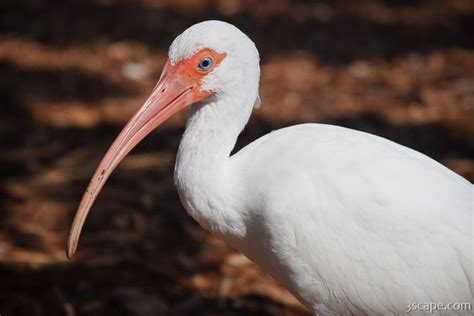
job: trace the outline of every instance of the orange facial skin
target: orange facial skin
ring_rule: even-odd
[[[195,99],[203,99],[211,96],[214,93],[210,91],[201,91],[201,83],[203,78],[208,74],[214,70],[222,61],[226,56],[225,52],[221,54],[206,48],[199,51],[189,58],[182,60],[175,65],[171,65],[169,59],[166,64],[170,66],[173,69],[171,71],[186,81],[190,86],[194,87],[198,87],[200,89],[193,89],[199,91],[193,91]],[[199,68],[199,64],[201,60],[206,57],[210,57],[213,62],[210,68],[205,70]]]

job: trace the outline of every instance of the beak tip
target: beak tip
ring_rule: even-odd
[[[69,241],[66,250],[66,256],[70,261],[76,252],[77,244],[72,244],[71,241]]]
[[[72,251],[72,250],[68,248],[66,251],[66,256],[68,260],[71,260],[74,255],[74,251]]]

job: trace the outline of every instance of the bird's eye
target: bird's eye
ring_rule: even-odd
[[[201,59],[198,66],[200,70],[209,70],[211,67],[213,63],[213,61],[211,57],[205,57]]]

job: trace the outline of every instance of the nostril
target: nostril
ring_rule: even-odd
[[[161,91],[161,93],[164,93],[166,89],[167,88],[163,88]]]

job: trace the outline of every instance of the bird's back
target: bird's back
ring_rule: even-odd
[[[239,175],[248,203],[247,207],[248,217],[246,241],[236,246],[289,288],[311,308],[323,314],[332,312],[349,313],[404,313],[408,303],[473,302],[473,247],[472,240],[474,187],[466,180],[425,155],[380,137],[340,127],[318,124],[305,124],[279,130],[264,136],[232,156],[231,161]]]

